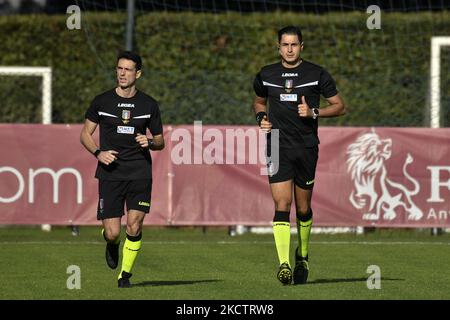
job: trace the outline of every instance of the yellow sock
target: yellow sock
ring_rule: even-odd
[[[131,236],[127,234],[127,237],[124,244],[123,249],[122,267],[118,277],[120,279],[122,276],[122,270],[130,274],[135,263],[136,259],[141,247],[141,242],[142,233],[137,236]]]
[[[301,256],[305,258],[308,254],[310,235],[312,226],[313,218],[312,220],[312,215],[309,216],[305,218],[309,218],[309,219],[305,221],[301,221],[298,217],[297,220],[298,239],[299,241],[299,254],[301,254]]]
[[[280,264],[287,262],[290,266],[289,260],[290,238],[290,223],[281,221],[273,221],[273,230],[275,241],[277,251]]]

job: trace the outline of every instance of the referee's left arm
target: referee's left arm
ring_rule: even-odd
[[[319,81],[319,86],[321,95],[326,98],[329,105],[318,109],[318,117],[335,117],[344,115],[346,113],[346,109],[345,105],[336,88],[336,82],[332,77],[326,70],[322,70]]]
[[[326,117],[334,117],[341,116],[346,114],[346,108],[344,103],[342,99],[339,94],[337,94],[333,96],[326,99],[329,104],[329,105],[325,107],[321,107],[319,110],[319,114],[318,116],[323,118]]]
[[[162,133],[158,135],[154,135],[152,138],[152,141],[149,147],[150,150],[157,151],[163,150],[165,146],[164,138]]]

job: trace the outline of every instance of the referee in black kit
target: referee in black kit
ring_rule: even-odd
[[[306,283],[309,269],[308,260],[308,251],[309,239],[313,218],[313,213],[311,209],[311,200],[314,183],[316,166],[318,159],[318,117],[335,117],[345,114],[345,106],[337,91],[335,82],[328,72],[321,67],[302,59],[299,55],[303,49],[303,41],[301,31],[298,27],[288,26],[278,31],[278,48],[281,58],[280,62],[263,67],[254,80],[254,88],[256,95],[253,106],[258,124],[262,130],[269,132],[273,129],[279,129],[279,164],[276,171],[271,175],[269,166],[269,183],[275,206],[275,214],[273,220],[273,232],[280,265],[277,275],[278,280],[285,285],[290,284],[293,278],[294,285]],[[290,210],[292,199],[293,187],[295,199],[298,236],[299,244],[295,252],[295,266],[293,274],[289,259],[290,237]],[[329,105],[319,109],[321,95],[326,99]],[[268,115],[266,109],[267,101],[270,107]],[[267,144],[270,150],[270,138]]]
[[[118,278],[118,287],[123,288],[130,287],[131,272],[137,256],[141,247],[142,227],[145,214],[149,212],[151,203],[152,177],[152,162],[149,150],[162,150],[164,146],[163,131],[159,107],[155,100],[141,91],[136,89],[135,84],[141,73],[142,64],[140,55],[129,51],[124,51],[118,55],[117,60],[116,71],[118,86],[95,97],[85,116],[86,120],[80,136],[82,145],[99,160],[95,176],[99,181],[99,197],[97,219],[102,221],[103,227],[102,234],[107,243],[106,248],[106,262],[111,269],[117,268],[119,259],[119,251],[121,224],[121,218],[124,214],[124,203],[127,207],[126,238],[123,248],[122,266]],[[100,126],[100,147],[97,146],[92,136],[98,125]],[[146,133],[148,128],[152,135],[152,139],[147,138]]]

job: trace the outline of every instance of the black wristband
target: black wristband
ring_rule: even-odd
[[[101,151],[100,149],[96,149],[96,151],[92,154],[97,158]]]
[[[261,122],[266,115],[267,117],[267,113],[262,111],[260,113],[259,111],[256,115],[256,120],[258,124],[259,127],[261,124]]]

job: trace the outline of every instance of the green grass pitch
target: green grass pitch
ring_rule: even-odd
[[[346,234],[334,235],[312,234],[310,249],[310,275],[308,284],[299,286],[283,286],[276,280],[277,258],[272,235],[247,234],[231,237],[224,228],[208,228],[205,233],[201,228],[145,228],[143,232],[143,245],[133,272],[132,289],[117,289],[117,270],[109,270],[104,259],[105,244],[100,234],[100,227],[80,227],[80,236],[72,236],[68,228],[55,228],[50,232],[42,232],[39,228],[21,227],[1,227],[0,232],[1,254],[0,274],[1,282],[0,299],[125,299],[176,300],[250,300],[357,299],[450,299],[450,233],[432,237],[428,231],[408,230],[379,230],[363,235]],[[370,275],[366,269],[371,265],[379,266],[381,274],[381,288],[369,290],[366,282]],[[72,275],[66,272],[70,265],[80,266],[81,289],[67,289],[67,279]],[[291,242],[291,257],[297,242],[297,237],[293,234]]]

